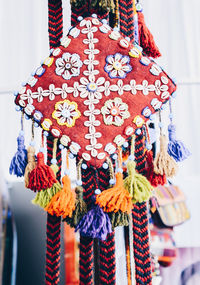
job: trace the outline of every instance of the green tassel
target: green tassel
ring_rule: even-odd
[[[121,212],[120,210],[116,212],[114,212],[108,213],[108,214],[110,218],[111,224],[113,229],[119,226],[128,226],[129,224],[129,214],[125,213],[127,212]]]
[[[70,225],[70,227],[71,227],[75,228],[82,218],[87,212],[87,206],[85,202],[82,197],[83,189],[82,187],[78,187],[75,189],[76,195],[75,210],[73,211],[71,219],[70,217],[66,217],[64,220],[66,223]]]
[[[151,197],[151,193],[152,187],[149,181],[142,175],[137,173],[135,167],[136,166],[134,161],[132,160],[130,161],[128,161],[127,165],[128,175],[124,180],[124,186],[129,192],[131,194],[133,203],[137,203],[137,202],[141,203],[147,201]]]
[[[32,203],[41,207],[44,208],[48,205],[53,196],[57,193],[62,189],[61,185],[58,181],[57,183],[54,183],[52,187],[47,189],[42,190],[36,194],[35,198],[32,201]]]

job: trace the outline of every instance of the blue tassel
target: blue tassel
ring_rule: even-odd
[[[80,235],[93,238],[97,238],[101,240],[105,240],[108,234],[112,232],[112,227],[109,216],[97,205],[94,205],[92,209],[88,211],[88,213],[83,216],[83,217],[77,226],[75,230],[76,231],[80,230]]]
[[[174,158],[176,162],[179,162],[184,160],[189,156],[191,155],[190,151],[186,148],[182,141],[176,139],[176,129],[175,125],[171,124],[168,127],[169,140],[168,147],[168,152],[170,156]]]
[[[27,163],[27,150],[25,149],[24,140],[24,133],[25,132],[21,131],[17,139],[18,147],[17,151],[14,156],[11,162],[9,170],[10,174],[13,174],[17,176],[17,177],[21,177],[24,176],[25,170]]]

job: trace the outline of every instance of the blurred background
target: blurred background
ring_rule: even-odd
[[[16,140],[20,127],[20,114],[15,111],[13,92],[19,89],[22,82],[29,78],[31,71],[35,69],[42,59],[48,55],[48,5],[47,0],[5,0],[0,0],[0,37],[1,41],[0,50],[1,59],[0,66],[0,169],[0,189],[2,193],[8,187],[10,195],[10,206],[15,218],[18,240],[18,254],[17,285],[32,284],[41,284],[44,272],[45,246],[45,214],[30,203],[33,194],[23,188],[23,184],[21,180],[9,175],[8,171],[10,161],[16,149]],[[199,14],[200,2],[195,0],[188,1],[184,0],[142,0],[143,10],[147,26],[151,31],[162,54],[161,58],[157,61],[178,84],[177,96],[172,103],[175,123],[177,127],[177,135],[187,146],[193,155],[179,165],[179,171],[177,177],[173,179],[173,183],[179,186],[187,198],[187,203],[191,216],[190,220],[174,229],[176,245],[178,249],[178,257],[170,267],[162,269],[163,285],[178,285],[180,281],[180,276],[183,269],[192,264],[200,261],[200,230],[199,226],[200,206],[200,152],[199,148],[200,134],[199,122],[200,118],[200,19]],[[64,0],[64,29],[66,33],[70,20],[70,9],[69,0]],[[164,112],[165,126],[169,124],[168,109]],[[30,134],[30,123],[25,121],[25,133]],[[200,280],[196,276],[190,284],[200,284]],[[26,144],[31,140],[26,136]],[[31,280],[30,275],[36,276]],[[19,254],[20,249],[23,254]],[[40,133],[39,129],[35,132]],[[200,274],[200,267],[198,272]]]

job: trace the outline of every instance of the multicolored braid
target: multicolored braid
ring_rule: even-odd
[[[131,41],[134,41],[134,19],[133,4],[133,0],[119,0],[119,13],[120,31],[123,37],[129,37]]]
[[[62,0],[48,0],[48,16],[49,18],[48,22],[49,28],[48,26],[49,36],[49,41],[50,49],[53,48],[54,48],[60,45],[60,40],[63,34],[63,23],[62,4]]]
[[[100,284],[102,285],[106,284],[113,285],[116,283],[116,269],[115,248],[115,236],[114,232],[107,236],[107,238],[105,241],[101,241],[99,242],[100,250]],[[98,186],[102,192],[103,191],[109,187],[109,183],[110,177],[109,169],[106,169],[100,168],[98,172]]]
[[[145,202],[143,203],[137,203],[135,204],[132,212],[133,224],[134,246],[134,250],[136,270],[136,284],[144,284],[146,285],[151,284],[152,280],[151,271],[150,254],[149,241],[148,226],[147,207]],[[141,135],[136,136],[135,145],[135,150],[136,168],[139,173],[144,174],[145,172],[145,164],[146,158],[145,160],[144,141],[144,135],[142,131]]]
[[[55,285],[59,283],[60,255],[60,248],[61,246],[60,241],[61,219],[60,217],[53,216],[49,214],[47,214],[47,218],[46,243],[47,247],[46,248],[46,265],[45,284],[48,285]],[[53,151],[53,138],[48,137],[47,140],[47,164],[51,166],[51,162]],[[57,164],[59,168],[59,170],[57,174],[57,179],[60,180],[61,174],[61,151],[58,147],[57,150]]]

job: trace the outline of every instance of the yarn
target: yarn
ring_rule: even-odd
[[[35,154],[35,148],[33,146],[29,146],[27,150],[27,155],[28,161],[27,165],[25,169],[24,179],[25,183],[25,187],[28,188],[29,182],[29,176],[30,172],[34,169],[36,165]]]
[[[144,16],[142,12],[138,12],[138,23],[139,39],[139,43],[142,48],[143,48],[143,52],[148,56],[150,56],[154,58],[160,57],[161,55],[161,54],[158,48],[155,43],[153,36],[147,27],[145,23]]]
[[[152,187],[148,180],[142,175],[137,173],[135,167],[136,165],[134,161],[133,160],[129,160],[127,164],[128,175],[124,180],[124,187],[128,190],[132,197],[132,202],[134,203],[139,202],[141,203],[148,200],[150,198],[151,194]]]
[[[129,224],[129,215],[125,212],[123,212],[119,210],[120,211],[108,213],[112,227],[113,229],[119,226],[128,226]]]
[[[173,157],[176,162],[179,162],[184,160],[189,156],[191,155],[190,151],[187,149],[182,141],[176,139],[176,127],[174,124],[170,124],[168,127],[169,140],[168,145],[168,154],[172,157]]]
[[[96,198],[96,203],[101,207],[102,207],[105,212],[116,212],[120,210],[123,212],[131,213],[132,206],[131,197],[128,191],[124,188],[123,183],[123,175],[121,172],[117,172],[119,173],[116,173],[116,184],[111,188],[100,193]]]
[[[46,210],[49,214],[59,216],[63,216],[63,218],[66,218],[67,216],[71,217],[73,212],[75,208],[75,196],[71,189],[71,184],[70,179],[68,175],[65,175],[62,179],[63,186],[62,190],[54,195],[51,200],[49,204],[45,207],[45,212]]]
[[[28,188],[34,191],[39,191],[52,187],[53,184],[57,182],[55,175],[52,169],[44,163],[44,154],[41,152],[40,151],[37,155],[37,164],[35,168],[30,172],[29,177],[29,183]]]
[[[115,5],[113,0],[91,0],[89,6],[90,4],[90,8],[100,10],[107,11],[111,11],[113,12],[115,8]],[[78,8],[83,6],[89,3],[85,0],[70,0],[71,5]]]
[[[147,151],[146,154],[146,160],[147,164],[146,175],[147,179],[148,179],[152,186],[157,187],[159,185],[163,185],[167,183],[166,176],[165,174],[161,175],[162,174],[156,174],[154,170],[153,157],[152,151]]]
[[[25,147],[24,141],[24,137],[23,132],[20,132],[19,137],[18,135],[17,142],[18,146],[17,151],[11,161],[9,169],[9,173],[12,174],[17,175],[15,176],[20,177],[24,176],[25,170],[27,163],[27,151]]]
[[[165,174],[168,177],[172,177],[177,173],[178,167],[174,159],[168,154],[167,149],[167,139],[165,135],[161,135],[160,138],[160,151],[156,156],[155,160],[154,161],[154,170],[156,174],[161,174],[161,175]]]
[[[112,232],[112,228],[110,220],[108,214],[103,211],[99,206],[100,205],[93,205],[93,207],[89,210],[87,214],[83,216],[83,217],[77,226],[75,230],[76,231],[80,230],[80,235],[87,237],[96,238],[100,239],[101,240],[105,240],[108,234]]]
[[[63,220],[72,227],[76,227],[82,218],[87,212],[87,206],[85,202],[82,197],[83,195],[83,188],[79,186],[78,188],[77,186],[75,190],[76,194],[75,208],[74,210],[71,217],[68,217],[68,216]]]

